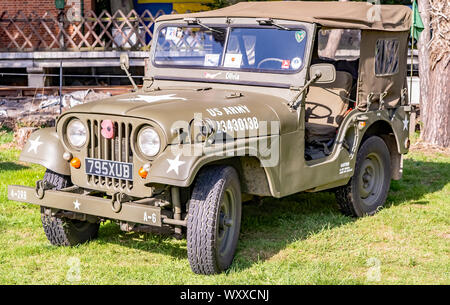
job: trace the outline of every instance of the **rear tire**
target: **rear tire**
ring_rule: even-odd
[[[188,258],[191,268],[194,273],[207,275],[219,273],[227,269],[231,264],[234,257],[239,235],[241,219],[241,192],[238,174],[234,168],[227,166],[211,166],[200,172],[197,178],[189,204],[187,235],[187,242]]]
[[[99,224],[76,220],[46,215],[44,212],[45,208],[41,206],[41,219],[45,234],[52,245],[61,246],[73,246],[84,243],[97,237],[99,228]],[[70,180],[70,176],[64,176],[47,169],[43,181],[52,185],[54,190],[59,190],[72,185]]]
[[[390,153],[384,141],[379,136],[372,136],[363,143],[358,151],[355,168],[354,175],[346,186],[339,187],[336,191],[336,199],[342,213],[348,216],[359,217],[375,214],[384,204],[386,200],[390,186],[391,177],[390,158]]]

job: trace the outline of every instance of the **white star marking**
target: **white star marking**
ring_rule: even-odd
[[[39,135],[38,137],[33,140],[30,139],[29,141],[30,145],[27,152],[33,151],[36,155],[37,153],[37,148],[44,143],[39,141],[40,137]]]
[[[187,162],[183,161],[180,161],[179,159],[181,154],[179,154],[174,158],[176,159],[167,159],[170,165],[166,173],[168,173],[173,170],[178,176],[179,172],[179,167],[183,164]]]
[[[122,101],[126,101],[130,100],[135,101],[144,101],[148,103],[151,103],[166,100],[187,100],[184,98],[174,96],[177,94],[170,94],[166,95],[153,96],[147,95],[136,95],[138,96],[131,99],[122,99]]]
[[[73,202],[74,206],[75,209],[80,210],[80,206],[81,204],[78,200],[77,198],[77,200]]]
[[[402,120],[403,124],[403,130],[408,130],[409,122],[409,120],[408,120],[406,115],[403,121]]]

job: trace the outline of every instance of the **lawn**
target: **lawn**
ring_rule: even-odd
[[[98,240],[73,248],[50,246],[41,227],[39,207],[7,200],[7,185],[12,184],[34,185],[35,180],[42,178],[44,169],[39,166],[17,162],[19,151],[7,145],[13,139],[10,133],[0,132],[0,284],[68,284],[72,283],[91,284],[450,284],[450,155],[437,152],[413,151],[408,154],[404,162],[404,175],[402,180],[392,182],[386,207],[373,217],[355,219],[340,215],[333,194],[325,192],[313,194],[298,194],[280,200],[268,198],[257,204],[245,204],[243,210],[243,223],[236,257],[230,270],[226,273],[213,276],[202,276],[193,274],[190,269],[186,252],[186,241],[152,234],[122,233],[114,223],[108,222],[101,225]]]

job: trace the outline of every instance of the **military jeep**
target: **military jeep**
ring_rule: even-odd
[[[391,180],[402,177],[402,157],[409,149],[409,114],[411,110],[407,97],[406,70],[408,32],[411,21],[410,9],[404,6],[370,4],[359,2],[244,2],[219,10],[190,14],[160,16],[155,25],[149,64],[142,88],[130,93],[73,107],[58,117],[55,128],[40,129],[31,135],[20,156],[20,160],[40,164],[47,169],[42,180],[37,181],[35,187],[9,186],[8,199],[40,205],[42,222],[46,236],[53,245],[72,246],[96,238],[101,221],[113,220],[125,231],[151,232],[164,230],[178,237],[186,235],[188,260],[194,273],[213,274],[226,270],[232,263],[239,235],[243,202],[267,196],[279,198],[300,192],[334,191],[340,208],[345,215],[360,217],[376,213],[385,204]],[[122,65],[128,75],[127,59],[124,55]]]

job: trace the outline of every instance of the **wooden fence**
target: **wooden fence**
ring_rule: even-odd
[[[112,14],[104,11],[97,15],[93,11],[89,11],[77,21],[70,21],[71,17],[63,15],[57,16],[50,12],[46,12],[42,17],[33,12],[27,15],[20,10],[12,16],[5,11],[0,14],[0,51],[17,52],[45,50],[50,51],[64,50],[73,51],[97,51],[120,50],[148,50],[153,36],[152,30],[156,17],[165,14],[162,10],[153,15],[146,9],[140,16],[134,9],[127,14],[119,10]]]

